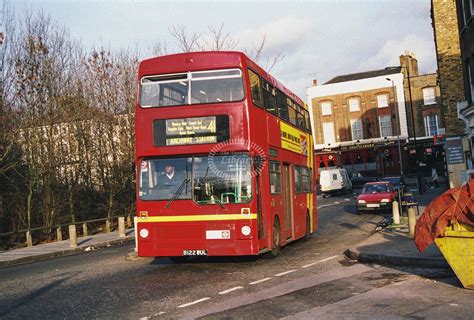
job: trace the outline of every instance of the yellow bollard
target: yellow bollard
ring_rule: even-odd
[[[63,240],[62,238],[62,234],[61,227],[57,227],[56,231],[57,235],[57,241],[61,241]]]
[[[392,204],[392,208],[393,224],[398,225],[400,224],[400,220],[399,203],[397,201],[393,201]]]
[[[123,237],[122,238],[126,236],[125,233],[125,218],[123,217],[119,217],[118,219],[119,233],[119,237]]]
[[[414,237],[415,228],[416,222],[416,212],[414,208],[409,208],[408,211],[408,220],[409,232],[409,236]]]
[[[83,236],[88,236],[88,232],[87,223],[83,223],[82,227],[83,231]]]
[[[69,232],[70,246],[73,247],[77,247],[78,244],[77,239],[76,226],[74,225],[69,225]]]

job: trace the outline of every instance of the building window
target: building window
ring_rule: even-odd
[[[387,137],[392,136],[392,132],[391,117],[390,115],[383,115],[385,116],[380,116],[379,119],[380,129],[381,137]]]
[[[320,104],[322,112],[322,115],[331,115],[332,113],[332,103],[329,101],[324,101],[326,102],[321,102]]]
[[[363,134],[362,123],[361,119],[353,119],[352,121],[351,119],[351,124],[352,140],[359,140],[363,139]]]
[[[431,114],[425,117],[425,131],[428,136],[433,136],[438,134],[438,118],[437,114]]]
[[[324,144],[329,144],[334,143],[336,142],[335,138],[334,123],[332,122],[325,122],[324,121],[323,126]]]
[[[388,95],[386,94],[379,94],[381,95],[377,95],[377,107],[380,108],[388,107]]]
[[[470,14],[472,18],[474,15],[474,0],[471,0],[470,5]]]
[[[423,89],[423,97],[424,105],[429,105],[434,104],[436,103],[435,88],[436,87],[428,87]]]
[[[359,111],[360,109],[360,99],[357,97],[352,97],[348,99],[349,105],[349,110],[350,112]]]
[[[468,88],[470,92],[471,101],[470,102],[472,105],[474,102],[474,83],[472,67],[470,58],[469,60],[468,58],[466,63],[467,65],[467,74]]]

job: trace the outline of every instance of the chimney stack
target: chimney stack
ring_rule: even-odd
[[[318,84],[318,83],[317,79],[313,79],[312,82],[312,86],[317,86]]]

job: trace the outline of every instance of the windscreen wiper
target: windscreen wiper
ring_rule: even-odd
[[[222,203],[219,199],[214,199],[214,200],[221,208],[225,209],[224,205]]]
[[[172,197],[167,203],[165,207],[165,208],[169,208],[171,204],[174,200],[178,198],[184,189],[186,185],[190,180],[189,178],[185,178],[180,185],[173,195]]]

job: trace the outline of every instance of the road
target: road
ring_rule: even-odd
[[[359,241],[368,236],[382,218],[378,215],[368,214],[360,216],[355,214],[355,202],[352,196],[339,196],[320,200],[318,204],[320,229],[309,242],[299,241],[285,247],[278,259],[222,258],[197,259],[185,264],[174,264],[167,258],[126,261],[125,256],[134,250],[132,245],[123,245],[87,253],[8,268],[0,269],[0,318],[121,318],[126,319],[173,318],[246,319],[250,318],[263,319],[282,317],[311,318],[323,309],[348,301],[400,283],[410,283],[409,279],[421,279],[415,274],[454,281],[452,274],[434,270],[398,270],[375,266],[366,266],[345,261],[342,254],[348,245]],[[352,305],[345,313],[349,315],[356,311]],[[345,309],[336,308],[337,313]]]

